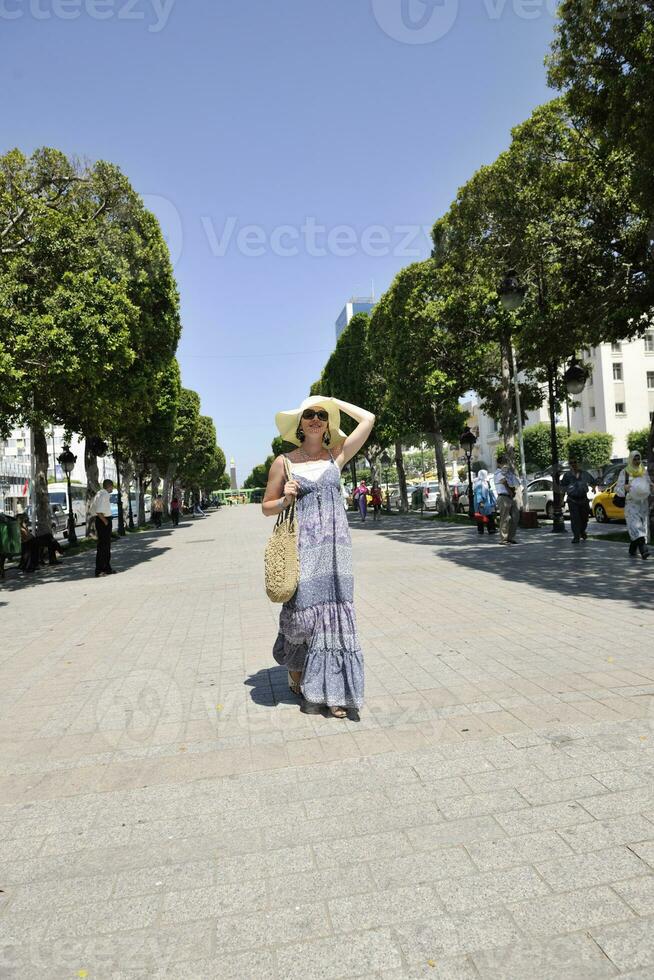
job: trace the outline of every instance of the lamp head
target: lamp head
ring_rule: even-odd
[[[470,455],[477,440],[474,434],[467,425],[460,437],[460,444],[467,455]]]
[[[587,379],[587,372],[583,366],[573,357],[571,362],[564,374],[564,380],[568,394],[579,394],[585,386]]]
[[[497,291],[501,303],[504,309],[511,312],[517,310],[523,303],[526,291],[525,287],[521,286],[515,270],[509,270],[499,286]]]
[[[68,446],[64,446],[62,452],[57,459],[63,470],[66,476],[70,476],[74,469],[75,464],[77,460],[77,456],[73,454]]]

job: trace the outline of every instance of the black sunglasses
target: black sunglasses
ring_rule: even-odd
[[[327,422],[329,418],[328,412],[324,410],[320,410],[316,411],[312,409],[305,409],[302,414],[302,418],[308,420],[313,420],[316,416],[320,421]]]

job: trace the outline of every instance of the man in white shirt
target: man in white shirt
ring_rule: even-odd
[[[503,455],[498,458],[498,468],[494,475],[495,490],[499,515],[499,543],[503,545],[517,544],[515,536],[519,521],[520,513],[516,497],[520,482],[514,469],[509,463],[508,458]]]
[[[112,521],[111,502],[110,495],[114,487],[112,480],[105,479],[101,488],[95,495],[91,507],[91,513],[95,519],[95,526],[97,538],[96,563],[95,577],[103,577],[114,572],[110,564],[111,552],[111,541]]]

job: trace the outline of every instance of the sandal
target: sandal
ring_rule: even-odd
[[[302,697],[301,686],[301,681],[295,681],[292,676],[290,670],[288,673],[288,684],[290,692],[298,697]]]
[[[336,718],[342,719],[347,717],[347,712],[345,708],[340,706],[333,706],[329,709],[332,716]]]

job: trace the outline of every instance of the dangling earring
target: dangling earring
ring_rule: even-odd
[[[323,441],[325,446],[329,445],[331,441],[330,436],[329,429],[327,429],[323,437]]]
[[[305,434],[300,424],[297,429],[296,432],[296,437],[301,444],[305,441]]]

